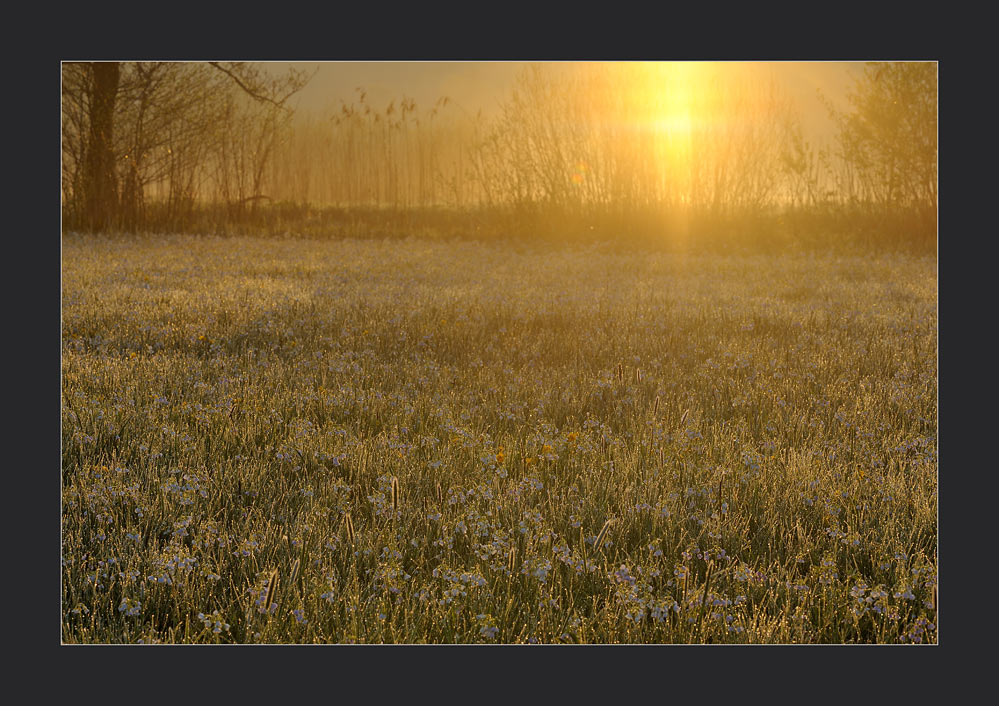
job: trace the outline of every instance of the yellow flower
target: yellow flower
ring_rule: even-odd
[[[526,466],[530,466],[534,464],[535,462],[535,458],[533,457],[526,457],[525,460],[525,464]]]
[[[567,440],[570,442],[575,442],[578,437],[578,433],[576,432],[571,432],[567,434]]]

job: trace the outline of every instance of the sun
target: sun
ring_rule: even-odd
[[[635,145],[623,151],[631,156],[630,168],[644,180],[661,186],[658,191],[667,205],[681,206],[692,201],[693,193],[706,178],[707,165],[724,163],[726,138],[745,123],[747,103],[740,98],[755,82],[755,68],[747,63],[679,61],[675,62],[620,62],[611,67],[616,101],[610,109],[617,124],[627,126],[623,132]]]
[[[707,128],[714,122],[710,114],[710,90],[715,83],[716,68],[708,62],[641,62],[623,65],[628,78],[624,83],[626,87],[626,103],[633,107],[635,120],[644,135],[651,177],[668,184],[667,190],[674,205],[688,203],[692,187],[692,170],[696,147]]]
[[[752,62],[584,62],[571,65],[558,78],[558,84],[572,87],[560,101],[551,87],[537,92],[539,104],[552,109],[550,126],[537,123],[532,146],[550,143],[551,129],[566,131],[567,139],[557,162],[564,173],[566,189],[585,203],[605,199],[632,203],[654,218],[667,213],[686,218],[699,209],[714,208],[719,203],[755,197],[757,187],[767,189],[767,176],[758,176],[764,160],[760,158],[773,143],[783,123],[778,100],[770,88],[766,67]],[[754,175],[750,180],[737,181],[747,172]]]
[[[705,80],[708,71],[703,62],[658,62],[651,65],[646,89],[649,93],[653,106],[652,122],[655,130],[678,140],[689,139],[697,111],[698,79]]]

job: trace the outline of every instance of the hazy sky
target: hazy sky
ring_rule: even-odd
[[[318,112],[338,107],[341,100],[348,103],[357,101],[356,86],[367,91],[367,102],[378,109],[404,96],[414,99],[420,108],[428,108],[440,97],[447,96],[473,114],[480,108],[488,114],[505,99],[526,62],[386,62],[299,62],[293,65],[319,71],[297,98],[298,109]],[[771,71],[777,81],[798,104],[807,132],[814,137],[824,136],[830,130],[826,111],[817,97],[817,88],[835,103],[842,103],[847,88],[851,85],[853,76],[859,75],[863,65],[855,62],[753,62],[766,71]],[[291,64],[273,61],[271,68],[280,70]]]

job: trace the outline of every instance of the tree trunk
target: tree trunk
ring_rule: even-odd
[[[120,68],[118,62],[93,62],[93,85],[90,108],[89,142],[85,170],[85,208],[84,227],[92,232],[105,231],[113,226],[117,202],[113,140],[114,111],[120,76]]]

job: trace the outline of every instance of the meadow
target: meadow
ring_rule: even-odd
[[[62,639],[64,643],[931,643],[937,642],[937,277],[935,256],[825,254],[739,255],[622,251],[609,245],[561,246],[424,240],[315,240],[165,236],[131,238],[70,235],[62,237],[61,400]]]

